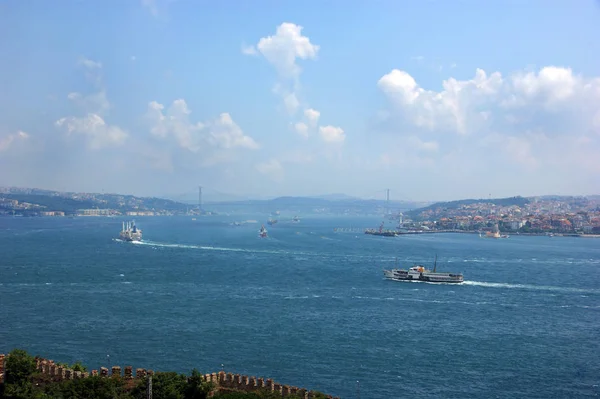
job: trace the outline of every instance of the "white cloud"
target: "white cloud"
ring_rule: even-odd
[[[288,93],[284,98],[284,104],[288,113],[293,116],[297,111],[297,110],[300,105],[299,101],[294,93]]]
[[[308,132],[308,127],[305,123],[301,122],[299,122],[294,125],[294,127],[295,129],[298,134],[304,137],[308,137],[309,133]]]
[[[504,79],[499,72],[489,74],[478,68],[475,77],[469,80],[459,80],[451,78],[443,82],[443,90],[438,92],[424,89],[418,85],[412,76],[406,72],[396,69],[385,75],[378,81],[378,86],[391,102],[393,115],[412,126],[423,130],[464,134],[481,134],[487,131],[502,129],[511,130],[539,128],[562,129],[572,129],[576,126],[586,125],[588,134],[596,114],[600,108],[600,79],[586,79],[574,75],[570,69],[550,66],[542,68],[539,72],[517,73]],[[557,124],[559,118],[563,123]]]
[[[310,39],[302,34],[303,27],[292,23],[285,22],[277,27],[275,35],[261,38],[256,46],[256,48],[277,70],[282,77],[287,79],[291,78],[295,78],[300,74],[301,69],[297,63],[297,59],[315,59],[319,50],[319,46],[311,43]]]
[[[308,37],[302,35],[303,27],[292,23],[284,22],[276,28],[275,35],[262,37],[255,46],[246,46],[242,44],[242,53],[249,55],[262,55],[269,63],[275,67],[279,77],[279,81],[275,87],[274,92],[281,96],[286,110],[291,116],[295,114],[300,105],[297,94],[300,89],[299,77],[301,73],[301,69],[297,61],[301,59],[316,59],[319,50],[319,46],[312,43]]]
[[[85,96],[80,93],[76,92],[72,92],[67,95],[67,98],[72,101],[76,104],[81,107],[87,112],[92,112],[100,114],[103,114],[109,110],[111,106],[106,95],[106,91],[102,89],[98,92]]]
[[[320,126],[319,131],[321,137],[325,142],[332,143],[343,143],[345,139],[345,134],[343,129],[339,127],[329,126]]]
[[[128,136],[127,132],[116,126],[109,125],[97,114],[91,113],[84,117],[68,117],[62,118],[55,122],[56,126],[65,130],[69,135],[74,134],[80,134],[89,138],[88,144],[91,149],[99,149],[113,145],[119,145],[123,143]]]
[[[249,136],[245,135],[240,127],[236,124],[228,113],[223,113],[214,121],[191,123],[189,119],[190,111],[184,99],[178,99],[164,112],[165,106],[155,101],[149,103],[146,117],[150,125],[150,130],[152,134],[160,138],[172,137],[179,146],[192,152],[197,152],[208,149],[222,149],[226,150],[235,148],[258,149],[259,145]],[[224,159],[222,155],[219,159]]]
[[[600,171],[600,103],[600,79],[583,77],[574,73],[570,68],[548,66],[535,71],[524,71],[503,76],[498,72],[489,74],[479,68],[472,79],[462,80],[450,78],[442,82],[442,89],[438,91],[423,89],[407,71],[393,70],[378,81],[378,86],[390,102],[383,124],[385,129],[397,133],[387,136],[393,145],[411,150],[411,156],[404,154],[393,160],[410,159],[413,164],[434,167],[448,179],[455,179],[459,175],[483,185],[485,181],[477,171],[483,170],[499,184],[509,185],[518,183],[500,180],[516,173],[529,176],[518,181],[524,184],[523,180],[542,185],[551,192],[559,176],[589,176]]]
[[[277,182],[282,182],[284,178],[284,169],[281,164],[277,159],[273,159],[256,165],[256,169],[261,173],[269,177],[273,180]]]
[[[318,123],[319,118],[320,116],[320,112],[314,109],[310,108],[304,111],[304,115],[305,117],[309,122],[311,126],[315,127]]]
[[[258,53],[255,47],[253,46],[249,46],[242,44],[242,54],[249,55],[258,55]]]
[[[78,64],[83,66],[90,70],[99,69],[103,68],[102,67],[102,63],[98,62],[82,57],[81,59],[80,57]]]
[[[121,145],[128,137],[127,131],[118,126],[108,124],[104,119],[111,107],[101,80],[100,71],[102,64],[85,58],[81,58],[78,63],[86,68],[86,76],[93,81],[99,90],[92,94],[85,96],[77,92],[72,92],[67,95],[68,99],[82,108],[85,114],[84,116],[70,116],[61,118],[55,122],[55,126],[66,132],[67,135],[78,134],[85,136],[88,140],[88,147],[91,149],[99,149],[110,146],[117,145]]]
[[[18,131],[17,133],[7,135],[3,137],[0,136],[0,152],[2,152],[8,150],[15,142],[22,141],[29,139],[29,134],[26,134],[28,133],[22,131]]]

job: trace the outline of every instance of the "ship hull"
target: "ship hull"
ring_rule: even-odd
[[[393,232],[372,232],[368,231],[364,233],[367,234],[377,236],[392,237],[396,237],[397,235],[397,233]]]
[[[140,238],[134,238],[128,237],[126,238],[122,237],[120,238],[122,241],[133,242],[140,242],[143,240]]]
[[[463,275],[451,273],[439,273],[427,272],[417,273],[398,270],[385,270],[384,274],[387,279],[394,281],[412,281],[419,282],[442,283],[464,283]]]

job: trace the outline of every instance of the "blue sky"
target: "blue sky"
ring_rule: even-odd
[[[438,200],[472,197],[555,194],[594,194],[600,186],[600,14],[599,1],[423,1],[329,2],[145,0],[53,1],[2,1],[0,15],[0,184],[74,191],[115,192],[149,195],[192,193],[200,183],[209,191],[251,197],[344,193],[368,198],[383,197],[387,187],[393,199]]]

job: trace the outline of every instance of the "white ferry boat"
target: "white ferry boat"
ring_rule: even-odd
[[[120,233],[120,239],[124,241],[135,242],[140,242],[142,239],[142,230],[137,228],[134,221],[130,222],[123,222],[122,230]]]
[[[395,268],[390,270],[384,270],[384,274],[386,278],[395,281],[416,281],[423,282],[446,283],[462,283],[464,280],[463,274],[459,273],[436,272],[437,260],[437,255],[435,259],[433,272],[422,265],[415,265],[409,268],[408,270]]]

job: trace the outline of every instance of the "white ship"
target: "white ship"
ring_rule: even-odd
[[[120,239],[124,241],[140,242],[142,239],[142,231],[135,226],[135,220],[131,222],[123,222],[122,230],[120,233]]]
[[[259,232],[259,237],[264,238],[268,237],[267,236],[267,231],[263,224],[260,229]]]
[[[384,270],[384,274],[387,279],[398,281],[417,281],[424,282],[447,283],[462,283],[464,280],[463,275],[459,273],[436,272],[437,260],[437,255],[435,259],[433,272],[422,265],[414,265],[407,270],[399,269]]]

